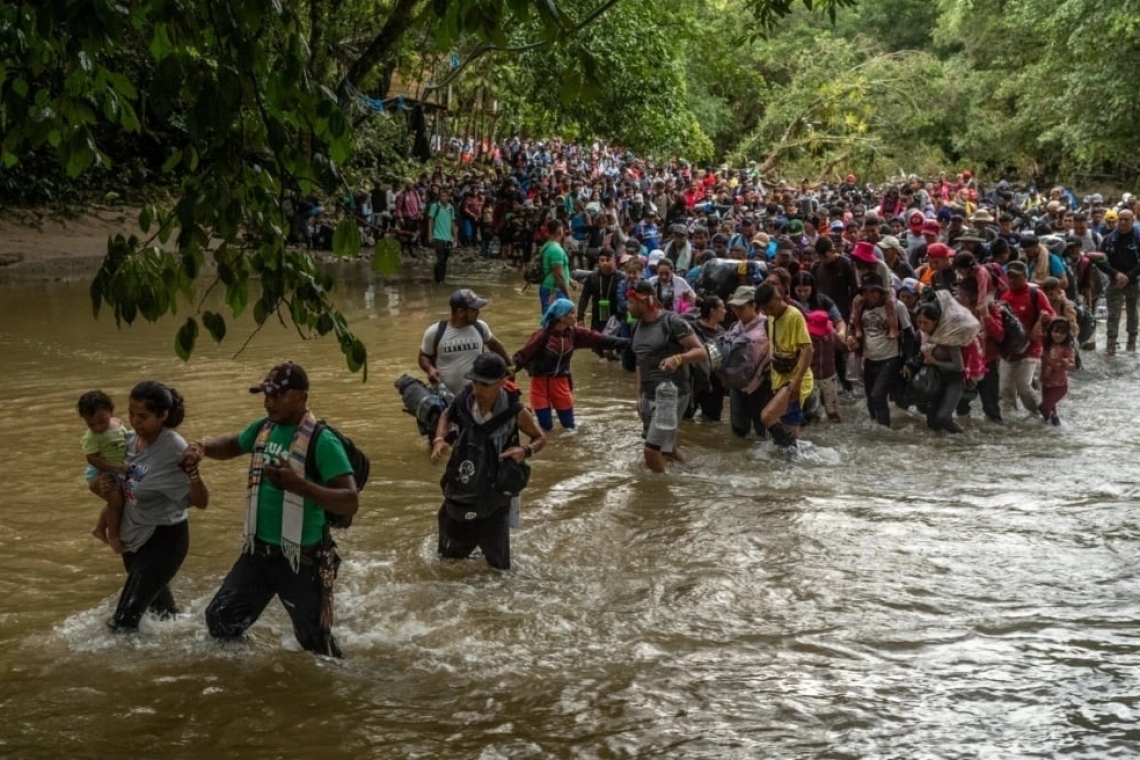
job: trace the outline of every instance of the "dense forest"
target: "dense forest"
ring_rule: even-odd
[[[1140,159],[1133,146],[1140,105],[1130,87],[1140,63],[1140,0],[1004,0],[590,0],[187,0],[97,0],[49,3],[0,1],[0,203],[49,203],[95,197],[145,202],[139,218],[147,239],[117,238],[92,289],[93,307],[109,306],[120,321],[170,314],[180,293],[190,301],[208,253],[235,316],[250,305],[259,324],[282,312],[304,332],[336,335],[353,370],[365,366],[365,351],[328,299],[328,283],[310,257],[284,250],[282,206],[292,194],[340,194],[367,178],[399,176],[412,168],[409,97],[393,97],[397,82],[414,82],[416,97],[453,107],[459,118],[435,116],[434,124],[457,131],[465,108],[494,104],[493,134],[608,139],[644,156],[681,156],[700,164],[756,164],[766,173],[799,179],[849,171],[868,177],[971,168],[978,177],[1126,186],[1140,177]],[[209,313],[188,318],[176,344],[183,355],[192,350],[200,322],[217,340],[225,333],[225,319]],[[165,187],[170,202],[147,202],[138,189]],[[360,246],[348,225],[337,239],[340,251]],[[250,298],[248,282],[260,279],[261,297]]]

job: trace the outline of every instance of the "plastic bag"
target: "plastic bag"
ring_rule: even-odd
[[[611,315],[607,321],[602,331],[603,335],[610,337],[621,337],[622,327],[622,320],[616,315]]]
[[[934,366],[924,365],[911,377],[910,388],[915,397],[920,401],[932,401],[936,399],[941,390],[942,382],[940,373]]]
[[[971,343],[980,331],[980,324],[974,315],[965,307],[960,304],[949,291],[940,290],[935,293],[942,312],[942,316],[929,340],[932,344],[944,346],[964,347]]]

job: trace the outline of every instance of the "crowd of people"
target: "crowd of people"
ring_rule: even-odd
[[[683,458],[678,439],[688,420],[718,425],[728,406],[728,428],[740,439],[763,438],[790,455],[809,426],[844,424],[839,394],[861,391],[869,419],[890,427],[895,409],[917,409],[932,432],[959,433],[976,400],[986,424],[1001,424],[1019,409],[1057,427],[1071,374],[1098,345],[1098,311],[1104,314],[1103,352],[1116,355],[1123,310],[1126,352],[1137,349],[1140,241],[1135,198],[1077,197],[1061,186],[1044,194],[1003,181],[986,188],[968,173],[870,184],[850,174],[835,183],[771,183],[755,171],[703,170],[678,161],[654,164],[600,144],[584,146],[511,140],[496,148],[492,174],[437,175],[373,189],[359,216],[371,231],[435,249],[434,281],[449,280],[448,261],[455,244],[513,263],[539,288],[537,328],[513,354],[481,317],[488,301],[467,287],[451,292],[448,316],[425,328],[417,361],[428,382],[405,401],[421,409],[424,396],[439,393],[437,413],[426,426],[432,461],[447,461],[437,519],[440,557],[467,558],[478,548],[492,567],[510,569],[510,534],[529,475],[528,460],[544,448],[555,425],[576,428],[572,358],[582,348],[629,371],[641,425],[644,464],[654,473]],[[302,647],[336,657],[340,651],[331,631],[332,581],[339,563],[328,526],[357,512],[364,481],[351,441],[325,431],[308,407],[309,377],[299,365],[284,362],[250,391],[263,394],[265,412],[239,432],[188,443],[175,431],[185,416],[184,402],[175,389],[150,380],[135,387],[129,399],[129,427],[114,417],[114,403],[99,391],[80,398],[89,489],[106,502],[94,532],[121,555],[128,575],[110,625],[117,630],[135,631],[144,612],[178,613],[169,585],[188,551],[187,509],[208,506],[209,492],[199,467],[205,459],[250,458],[242,553],[206,611],[208,630],[220,640],[243,636],[275,595],[283,599]],[[527,404],[518,384],[528,375]]]

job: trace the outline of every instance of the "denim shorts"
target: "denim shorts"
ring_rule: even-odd
[[[786,413],[780,419],[781,423],[787,426],[802,427],[805,422],[805,417],[799,401],[793,401],[789,403]]]

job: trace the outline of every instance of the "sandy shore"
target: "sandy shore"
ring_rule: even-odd
[[[107,250],[107,238],[120,233],[141,235],[137,222],[138,209],[94,207],[79,216],[68,216],[45,209],[7,209],[0,223],[0,280],[64,280],[90,278],[97,271]]]
[[[91,279],[98,270],[106,253],[108,237],[118,234],[143,236],[137,224],[138,210],[129,208],[107,208],[95,207],[78,216],[67,216],[42,209],[8,209],[0,223],[0,282],[25,281],[55,281]],[[415,254],[401,256],[406,267],[394,278],[403,279],[429,275],[433,256],[430,249],[422,248]],[[506,271],[511,268],[500,261],[483,259],[472,250],[456,251],[453,261],[468,270],[492,272]],[[356,265],[360,261],[339,261],[330,254],[321,253],[319,258],[343,265]]]

